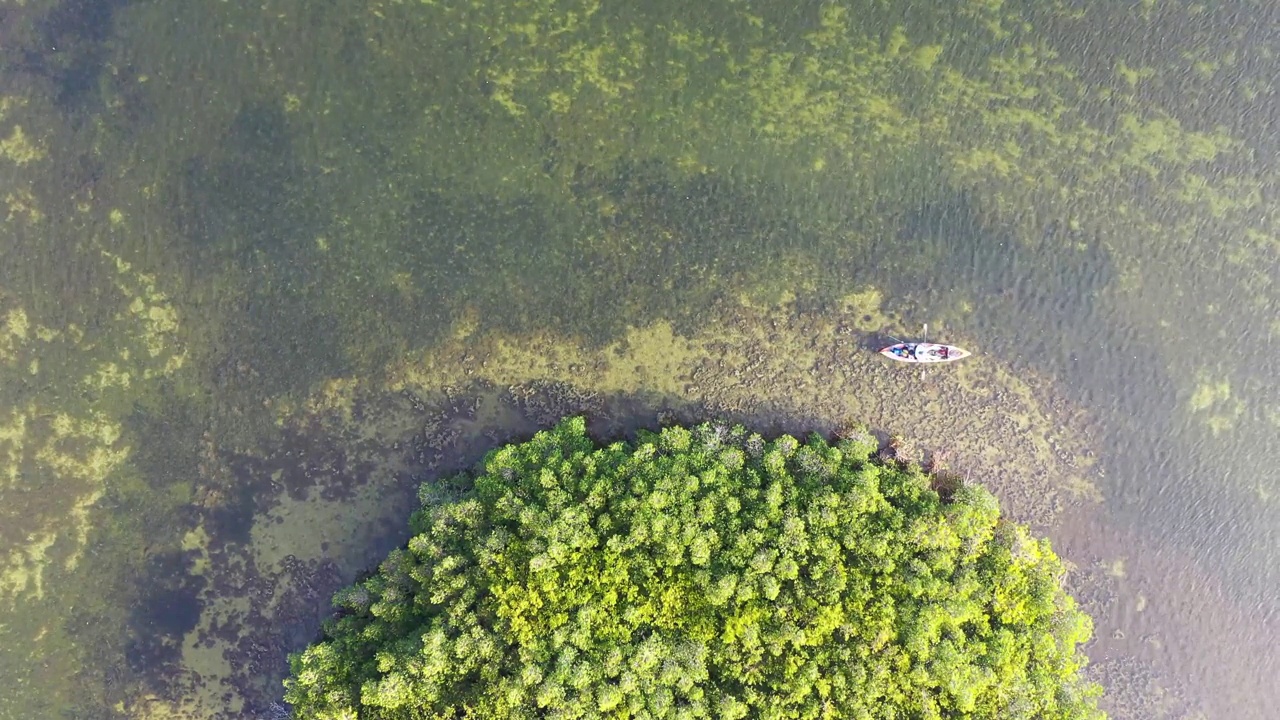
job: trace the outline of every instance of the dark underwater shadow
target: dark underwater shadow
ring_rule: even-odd
[[[202,607],[200,597],[206,582],[202,576],[193,572],[195,557],[193,552],[172,551],[152,555],[146,563],[144,573],[137,580],[138,585],[145,589],[130,613],[125,658],[131,671],[148,679],[148,687],[167,696],[175,686],[182,658],[184,637],[198,625]],[[171,677],[174,682],[166,682]]]
[[[151,558],[136,586],[139,593],[123,639],[132,687],[163,694],[180,687],[183,670],[178,663],[182,636],[201,626],[197,644],[223,643],[234,670],[226,686],[244,701],[247,715],[268,713],[279,699],[289,653],[299,651],[316,638],[322,619],[330,615],[329,597],[355,578],[342,576],[319,548],[292,548],[283,568],[255,567],[246,549],[250,529],[287,495],[297,501],[312,497],[341,502],[369,482],[376,467],[352,460],[342,449],[351,439],[331,436],[317,426],[282,432],[258,454],[246,455],[231,449],[219,451],[234,483],[219,503],[193,510],[210,535],[207,545],[212,565],[197,575],[193,570],[191,553],[171,552]],[[419,416],[422,430],[401,447],[387,448],[389,457],[417,470],[402,476],[400,488],[385,492],[385,504],[399,520],[384,528],[367,554],[376,558],[407,541],[408,519],[423,496],[446,500],[468,490],[459,473],[473,468],[489,450],[524,439],[568,416],[585,415],[590,435],[600,443],[633,438],[638,430],[713,420],[742,424],[763,434],[832,432],[842,419],[776,408],[746,411],[668,397],[659,393],[602,394],[562,382],[534,380],[500,389],[484,382],[423,398],[406,394],[389,400],[382,410]],[[199,623],[202,604],[232,598],[249,610],[208,627]],[[156,427],[160,420],[141,414],[138,428]]]
[[[324,276],[314,255],[315,239],[327,228],[329,204],[324,183],[317,181],[318,172],[306,168],[293,149],[294,131],[278,101],[248,101],[240,108],[224,132],[222,143],[211,153],[187,158],[176,171],[177,177],[168,185],[170,221],[185,244],[179,249],[197,275],[234,273],[246,284],[238,307],[232,308],[220,347],[210,361],[209,385],[225,392],[231,386],[257,397],[303,389],[319,378],[341,374],[350,368],[341,347],[342,330],[317,301],[331,279]]]
[[[572,202],[552,207],[535,196],[508,198],[448,195],[434,191],[416,192],[399,217],[400,232],[394,246],[415,286],[425,293],[404,313],[420,320],[412,327],[416,338],[429,340],[448,328],[445,319],[470,306],[495,330],[524,333],[568,329],[597,347],[616,340],[627,328],[665,319],[681,332],[692,332],[712,321],[707,309],[734,300],[742,282],[781,273],[780,262],[789,254],[819,253],[822,246],[814,227],[790,207],[786,190],[771,182],[711,174],[682,178],[660,162],[622,163],[604,172],[579,167],[570,184]],[[431,318],[434,328],[424,325],[421,318]]]
[[[168,205],[171,219],[180,236],[199,252],[202,259],[230,258],[241,264],[285,265],[298,258],[300,249],[313,239],[324,223],[324,202],[317,192],[312,172],[307,171],[293,150],[293,132],[283,107],[277,101],[251,100],[244,102],[224,132],[220,144],[210,153],[188,157],[177,170]]]
[[[101,92],[101,79],[106,76],[111,54],[110,43],[113,37],[116,12],[130,4],[131,0],[60,0],[30,22],[33,30],[31,36],[0,36],[6,42],[0,47],[6,72],[25,76],[42,85],[58,109],[78,123],[106,110]],[[141,98],[127,93],[120,98],[126,101],[116,112],[136,121],[143,117],[135,103]],[[0,13],[37,13],[38,8],[4,7]],[[126,67],[123,71],[126,79],[133,79],[132,70]],[[124,87],[114,79],[110,79],[117,89]]]

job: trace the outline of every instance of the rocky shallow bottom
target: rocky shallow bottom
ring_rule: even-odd
[[[716,418],[773,433],[832,433],[854,421],[875,429],[885,457],[952,472],[988,486],[1000,497],[1007,515],[1053,537],[1064,517],[1090,517],[1100,506],[1089,419],[1039,379],[980,352],[963,362],[924,371],[886,362],[872,351],[897,324],[880,312],[877,295],[850,296],[835,315],[788,308],[731,307],[702,333],[683,337],[663,323],[632,330],[619,342],[600,347],[552,336],[504,336],[460,329],[449,343],[393,363],[379,379],[332,378],[299,402],[275,404],[279,443],[255,453],[221,448],[213,437],[201,464],[200,516],[185,541],[190,576],[199,578],[196,626],[176,639],[178,654],[120,709],[135,718],[267,718],[287,711],[278,702],[288,654],[314,638],[333,593],[401,542],[421,484],[449,493],[446,478],[480,459],[486,450],[548,426],[565,415],[584,414],[597,438],[621,437],[639,428]],[[1102,676],[1141,677],[1165,699],[1153,715],[1122,693],[1123,717],[1182,717],[1187,705],[1151,662],[1130,655],[1098,664]],[[1089,610],[1103,616],[1116,601],[1116,581],[1107,557],[1067,558],[1078,563],[1068,581]],[[237,535],[211,530],[228,498],[252,492],[252,525]]]

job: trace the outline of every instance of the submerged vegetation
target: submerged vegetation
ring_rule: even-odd
[[[32,0],[3,4],[0,38],[0,478],[0,675],[8,677],[0,717],[99,716],[123,707],[154,717],[159,696],[195,707],[171,715],[247,714],[267,703],[296,638],[280,617],[312,613],[277,589],[257,629],[237,614],[284,569],[275,553],[322,561],[372,552],[351,534],[327,548],[295,529],[314,524],[308,504],[264,542],[276,498],[323,486],[322,474],[363,476],[358,436],[304,438],[331,451],[320,469],[295,462],[277,416],[336,385],[380,382],[380,373],[421,351],[437,353],[423,389],[446,397],[494,357],[485,332],[503,331],[515,346],[540,333],[550,346],[620,343],[636,372],[597,386],[656,396],[706,395],[714,371],[767,400],[800,396],[767,380],[758,357],[804,356],[807,377],[844,378],[893,411],[901,401],[815,350],[752,331],[794,321],[756,307],[838,308],[850,294],[882,293],[888,308],[968,331],[1052,358],[1077,346],[1122,348],[1045,363],[1046,373],[1109,404],[1120,389],[1153,388],[1129,429],[1130,447],[1224,448],[1234,466],[1228,502],[1216,469],[1177,493],[1160,487],[1141,521],[1157,528],[1214,527],[1251,539],[1270,526],[1269,457],[1240,449],[1265,446],[1280,423],[1274,383],[1254,354],[1183,352],[1204,337],[1274,339],[1279,218],[1265,201],[1280,183],[1268,118],[1280,113],[1279,58],[1255,33],[1275,11],[1262,3],[1043,3],[964,0],[952,6],[854,0],[789,4],[509,0],[211,3],[185,5],[181,23],[160,4]],[[993,363],[960,377],[969,406],[998,421],[954,420],[989,438],[1033,437],[1045,456],[1063,457],[1056,441],[1003,409],[1024,399],[991,379]],[[677,373],[671,346],[734,315],[744,317],[735,357],[707,344]],[[530,351],[494,385],[545,383],[561,372]],[[617,357],[582,353],[562,372],[604,378]],[[1208,508],[1248,507],[1258,522],[1206,523],[1187,515]],[[1243,674],[1225,671],[1208,696],[1251,703],[1260,693],[1217,691]],[[1215,442],[1168,442],[1188,416]],[[1268,588],[1278,566],[1259,555],[1248,586]],[[646,355],[631,347],[633,327],[670,344]],[[878,311],[858,322],[858,331],[894,330]],[[1018,496],[1004,495],[1004,511],[1018,513]],[[497,431],[477,420],[474,438]],[[1017,489],[1035,495],[1042,477]]]
[[[1094,703],[1099,689],[1080,678],[1091,623],[1059,585],[1063,567],[1048,545],[1001,518],[995,497],[972,484],[935,489],[919,469],[874,461],[875,441],[865,433],[830,444],[815,435],[803,443],[787,435],[768,441],[739,427],[710,424],[641,434],[635,444],[594,445],[576,417],[532,438],[491,452],[464,495],[445,503],[426,485],[407,547],[391,552],[375,574],[334,596],[341,615],[326,626],[324,639],[293,658],[287,694],[298,718],[743,717],[786,718],[1102,718]]]

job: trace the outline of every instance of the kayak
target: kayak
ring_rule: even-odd
[[[972,353],[959,347],[941,344],[923,342],[919,343],[900,343],[883,348],[879,353],[896,361],[918,363],[930,363],[951,362],[968,356]]]

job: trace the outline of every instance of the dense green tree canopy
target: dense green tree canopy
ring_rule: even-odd
[[[1059,585],[1063,568],[1046,541],[1034,540],[1024,528],[1000,519],[996,499],[979,487],[963,486],[944,502],[920,470],[876,463],[869,435],[829,444],[815,435],[804,444],[786,435],[770,441],[727,426],[670,427],[627,444],[595,447],[579,418],[489,454],[465,498],[450,502],[426,502],[414,516],[408,547],[391,553],[374,575],[334,597],[341,614],[326,627],[324,640],[293,657],[287,696],[299,718],[1037,718],[1099,718],[1096,688],[1079,677],[1091,623]]]

